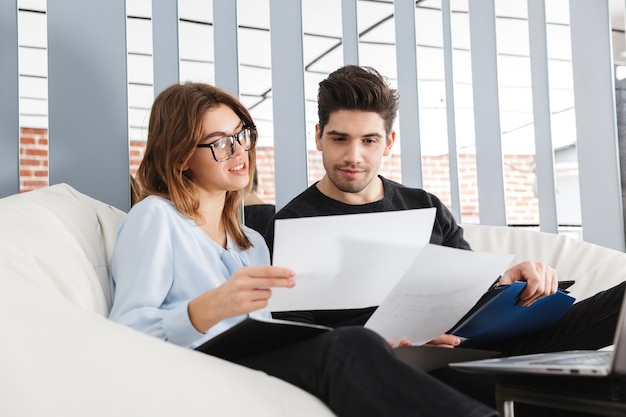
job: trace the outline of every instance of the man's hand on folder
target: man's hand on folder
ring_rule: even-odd
[[[424,345],[433,346],[453,348],[457,346],[461,343],[461,339],[457,336],[450,334],[442,334]]]
[[[393,340],[387,340],[387,342],[391,348],[413,346],[413,344],[409,341],[405,339],[402,339],[396,346],[395,343]]]
[[[498,281],[501,285],[510,284],[516,281],[526,281],[527,285],[520,295],[520,306],[528,306],[537,300],[545,296],[556,293],[558,287],[557,272],[546,263],[526,261],[515,265],[507,270]]]
[[[449,334],[443,334],[428,342],[424,345],[431,346],[444,347],[453,348],[457,346],[461,343],[461,339],[455,335]],[[394,341],[388,340],[390,347],[403,347],[410,346],[414,346],[411,342],[405,339],[403,339],[395,346]]]

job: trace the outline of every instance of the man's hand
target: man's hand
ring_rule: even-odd
[[[459,337],[449,334],[443,334],[438,336],[425,344],[425,346],[433,346],[453,348],[457,346],[461,343],[461,339]]]
[[[434,346],[452,348],[459,345],[461,341],[459,337],[449,334],[443,334],[438,336],[425,344],[425,346]],[[397,346],[397,347],[412,346],[413,344],[405,339],[401,339]],[[393,341],[387,340],[391,348],[395,347]]]
[[[558,287],[557,272],[548,265],[540,262],[525,261],[510,268],[503,274],[499,281],[500,284],[510,284],[516,281],[526,281],[527,285],[520,295],[520,306],[528,306],[537,300],[545,296],[555,293]]]
[[[399,347],[412,346],[413,344],[409,341],[405,339],[401,339],[397,346],[395,346],[394,342],[391,340],[389,340],[387,341],[390,347],[395,348],[393,347]]]

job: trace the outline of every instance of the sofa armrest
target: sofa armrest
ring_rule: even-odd
[[[0,391],[6,394],[0,404],[0,415],[21,416],[61,415],[65,417],[102,416],[229,416],[333,416],[321,401],[296,387],[260,372],[161,341],[115,323],[97,314],[78,307],[59,294],[34,283],[11,275],[11,271],[0,264],[0,327],[4,339],[0,347]]]

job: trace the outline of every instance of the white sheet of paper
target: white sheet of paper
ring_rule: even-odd
[[[295,280],[296,284],[293,288],[274,288],[266,311],[360,308],[379,305],[399,280],[422,248],[429,241],[434,223],[435,208],[424,209],[276,220],[275,225],[275,234],[273,264],[290,268],[296,272]]]
[[[404,338],[416,345],[421,345],[446,332],[463,317],[497,278],[511,263],[514,255],[476,252],[428,244],[423,249],[397,285],[381,304],[365,325],[387,339],[397,343]]]

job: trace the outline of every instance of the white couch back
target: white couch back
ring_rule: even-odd
[[[527,260],[545,262],[557,270],[559,280],[575,280],[576,284],[571,289],[571,293],[579,301],[620,283],[626,279],[626,253],[585,242],[566,236],[519,228],[481,225],[463,224],[466,239],[475,251],[508,253],[516,255],[512,264]]]
[[[83,308],[107,317],[111,305],[108,266],[118,227],[125,214],[120,210],[80,193],[65,183],[0,199],[0,266],[11,274],[50,289]]]

